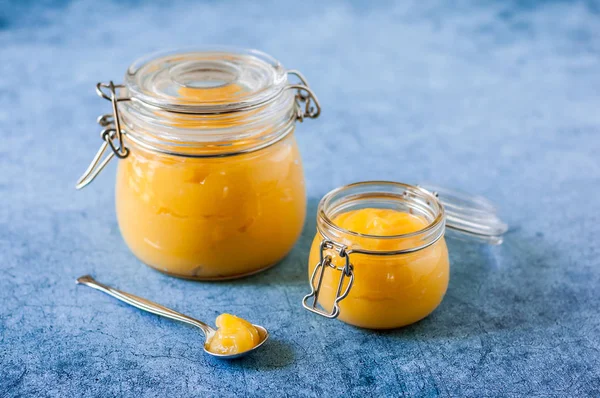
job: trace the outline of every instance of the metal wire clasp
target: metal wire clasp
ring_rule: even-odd
[[[122,159],[129,155],[129,149],[124,145],[123,140],[124,131],[121,128],[121,123],[117,103],[123,101],[129,101],[131,98],[125,97],[118,98],[116,90],[125,87],[122,85],[116,85],[111,81],[108,83],[97,83],[96,87],[96,91],[99,96],[110,101],[112,105],[113,113],[101,115],[97,120],[98,124],[105,128],[101,131],[101,136],[103,143],[86,170],[77,182],[76,189],[82,189],[94,180],[97,175],[102,171],[111,159],[115,156]],[[102,161],[100,160],[109,146],[112,151]],[[108,94],[103,90],[108,89]],[[116,138],[117,144],[114,143]]]
[[[310,280],[311,286],[311,293],[304,297],[302,303],[304,308],[312,312],[330,319],[336,318],[340,312],[339,302],[347,296],[353,284],[354,278],[353,267],[350,261],[350,254],[346,246],[337,244],[329,240],[323,240],[320,245],[320,261],[315,267]],[[324,274],[327,267],[341,272],[336,293],[331,312],[327,312],[317,307],[320,290],[322,286]],[[325,254],[325,250],[336,250],[341,258],[345,258],[345,265],[342,267],[337,267],[332,264],[332,257]],[[345,278],[349,278],[346,288],[342,291]],[[311,297],[313,298],[312,304],[308,304]],[[315,279],[317,282],[315,286]]]
[[[321,114],[321,107],[317,97],[310,88],[307,80],[299,71],[293,70],[289,70],[287,75],[295,75],[301,82],[301,84],[292,84],[286,87],[289,89],[296,89],[297,91],[296,95],[297,121],[303,122],[305,117],[316,119]]]

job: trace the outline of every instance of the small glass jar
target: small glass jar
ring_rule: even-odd
[[[306,201],[302,163],[294,135],[296,121],[319,116],[320,110],[318,101],[299,72],[287,70],[276,60],[261,52],[230,49],[211,49],[198,51],[171,52],[152,55],[135,62],[126,72],[124,85],[98,83],[98,94],[113,103],[113,113],[101,117],[103,145],[78,184],[78,188],[86,187],[114,155],[120,159],[116,181],[116,213],[121,233],[128,246],[141,261],[158,270],[175,276],[196,279],[221,279],[238,277],[254,273],[276,264],[291,250],[303,227]],[[298,76],[300,84],[289,84],[288,75]],[[104,151],[110,151],[108,156],[101,161]]]
[[[302,299],[304,307],[310,311],[329,318],[336,318],[359,327],[375,329],[389,329],[405,326],[423,319],[439,306],[447,289],[450,270],[448,252],[444,236],[447,227],[453,228],[464,236],[472,236],[489,243],[500,244],[507,226],[497,218],[492,206],[482,198],[468,196],[447,190],[435,189],[436,193],[421,187],[391,182],[363,182],[341,187],[327,194],[319,203],[317,219],[317,233],[313,242],[309,259],[309,280],[313,291]],[[360,209],[389,209],[414,215],[426,221],[426,227],[411,233],[396,235],[366,235],[342,228],[335,221],[339,216]]]

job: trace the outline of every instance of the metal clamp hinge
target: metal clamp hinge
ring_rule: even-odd
[[[101,136],[103,143],[86,170],[77,182],[76,189],[81,189],[93,181],[96,177],[105,167],[114,156],[124,160],[129,154],[129,149],[124,145],[123,140],[124,132],[121,128],[121,122],[118,109],[118,102],[131,100],[126,97],[118,98],[116,90],[125,87],[122,85],[116,85],[111,81],[108,83],[98,83],[96,86],[96,91],[99,96],[110,101],[112,105],[113,113],[101,115],[96,122],[104,128],[101,132]],[[100,160],[109,146],[112,151],[102,160]],[[108,94],[103,90],[108,89]]]
[[[286,87],[289,89],[296,89],[297,91],[295,96],[296,104],[297,120],[301,122],[307,117],[310,118],[317,118],[321,112],[321,107],[317,97],[310,88],[306,78],[299,72],[295,70],[289,70],[287,75],[295,75],[301,82],[301,84],[292,84]]]
[[[340,309],[339,305],[340,301],[347,297],[353,284],[354,278],[353,267],[350,261],[350,254],[346,246],[340,245],[328,240],[323,240],[320,245],[320,260],[313,271],[310,282],[311,286],[311,293],[304,297],[302,303],[304,308],[312,312],[330,319],[336,318],[340,314]],[[340,275],[335,296],[330,313],[318,307],[318,302],[323,282],[324,274],[327,268],[332,268],[340,272]],[[325,250],[336,250],[341,258],[345,258],[345,265],[342,267],[336,267],[332,262],[332,257],[325,254]],[[348,280],[345,288],[343,287],[346,280]],[[308,302],[312,297],[312,303]]]

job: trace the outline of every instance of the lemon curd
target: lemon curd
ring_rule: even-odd
[[[119,224],[124,239],[134,254],[145,263],[164,272],[182,277],[209,279],[239,276],[252,273],[274,264],[287,254],[300,234],[304,221],[306,204],[304,180],[300,156],[294,137],[290,135],[282,141],[256,152],[223,158],[174,158],[132,147],[130,155],[119,163],[116,184],[116,207]]]
[[[217,331],[207,344],[208,351],[218,354],[232,355],[247,351],[257,346],[261,340],[258,330],[250,323],[243,319],[233,315],[224,313],[218,316],[216,320]]]
[[[347,297],[340,301],[339,319],[347,323],[364,328],[385,329],[401,327],[415,322],[429,315],[441,302],[447,289],[449,278],[449,262],[446,244],[443,237],[430,245],[414,252],[388,256],[354,253],[350,254],[350,260],[353,267],[354,280]],[[402,247],[419,246],[420,238],[417,233],[427,228],[430,223],[425,217],[394,209],[378,208],[362,208],[340,213],[331,220],[337,229],[349,232],[339,234],[335,241],[351,248],[358,248],[369,251],[384,252],[398,249],[398,237],[402,237]],[[340,272],[327,267],[324,274],[319,296],[319,304],[328,311],[332,309],[337,290]],[[309,262],[309,278],[320,260],[320,245],[323,237],[319,232],[312,245]],[[332,256],[332,264],[338,267],[344,267],[345,261],[336,250],[328,250],[326,254]],[[349,285],[346,279],[344,289]]]

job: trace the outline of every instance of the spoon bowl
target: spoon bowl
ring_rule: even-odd
[[[206,353],[214,357],[227,360],[239,358],[249,354],[259,348],[268,340],[269,334],[265,328],[259,325],[252,324],[256,328],[261,339],[259,343],[251,349],[241,352],[233,354],[222,354],[211,352],[206,348],[216,332],[214,328],[203,322],[168,308],[146,299],[108,286],[97,281],[88,274],[77,279],[75,283],[85,285],[101,291],[117,299],[130,305],[145,311],[171,319],[186,323],[200,328],[204,334],[205,340],[203,347]]]
[[[213,336],[214,332],[210,336],[206,335],[204,346],[204,351],[208,354],[215,357],[222,359],[234,359],[242,357],[252,352],[257,349],[265,343],[269,337],[269,332],[263,327],[259,325],[252,324],[257,330],[260,338],[260,342],[252,348],[252,349],[234,354],[220,354],[209,351],[207,348]]]

